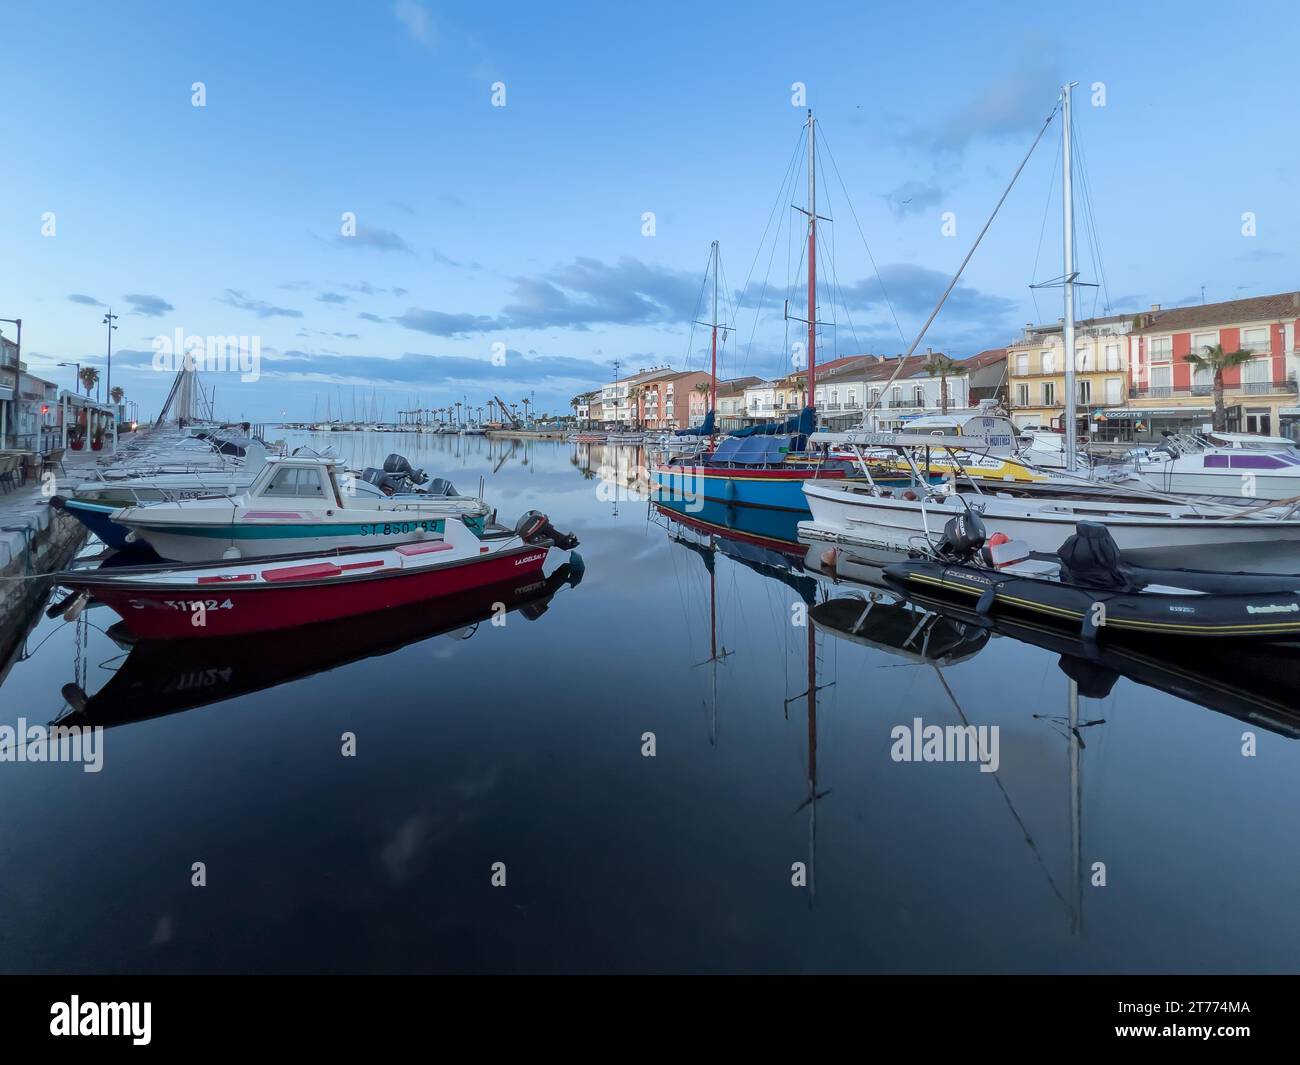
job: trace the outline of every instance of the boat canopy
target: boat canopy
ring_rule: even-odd
[[[784,462],[786,455],[790,452],[794,437],[787,436],[753,436],[745,438],[728,437],[723,439],[708,459],[710,465],[728,464],[749,466],[764,465],[778,465]]]
[[[925,447],[958,450],[1005,456],[1012,454],[1016,431],[1009,418],[984,414],[955,413],[957,414],[923,416],[910,421],[903,430],[891,432],[876,432],[860,429],[836,433],[816,431],[809,440],[813,445],[823,444],[868,447],[895,447],[902,448]]]
[[[713,435],[715,424],[715,412],[710,409],[701,425],[676,431],[674,435],[678,437],[699,437]]]
[[[815,430],[815,415],[813,409],[805,406],[799,414],[780,422],[761,423],[732,431],[728,436],[741,438],[762,435],[809,435]]]

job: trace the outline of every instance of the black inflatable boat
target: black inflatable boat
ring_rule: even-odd
[[[973,605],[979,615],[1002,612],[1048,618],[1090,640],[1107,630],[1154,634],[1283,640],[1300,636],[1300,575],[1229,574],[1173,569],[1160,570],[1134,566],[1124,561],[1104,525],[1082,522],[1054,557],[987,547],[984,526],[973,511],[949,521],[936,556],[885,566],[885,579],[903,590],[950,597]]]

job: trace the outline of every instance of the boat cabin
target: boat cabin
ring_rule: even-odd
[[[247,499],[276,499],[319,500],[343,509],[344,505],[337,475],[338,461],[326,458],[270,458],[246,493]]]

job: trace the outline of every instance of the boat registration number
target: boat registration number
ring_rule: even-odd
[[[438,521],[427,520],[364,524],[360,526],[360,534],[364,536],[369,535],[384,535],[409,534],[416,531],[422,531],[432,533],[442,532],[442,523]]]
[[[233,602],[228,598],[220,603],[216,599],[202,600],[169,600],[163,601],[166,607],[187,612],[191,612],[199,610],[233,609]]]

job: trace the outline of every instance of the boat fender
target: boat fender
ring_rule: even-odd
[[[821,556],[821,564],[833,572],[836,570],[837,560],[837,553],[836,549],[832,547],[824,551]]]
[[[85,592],[81,592],[68,602],[63,613],[64,620],[71,622],[77,620],[85,608],[89,600],[89,595]]]
[[[901,498],[908,501],[917,501],[919,497],[916,492],[911,489],[907,489],[902,494]]]
[[[569,569],[568,583],[572,587],[576,587],[583,577],[585,573],[585,562],[580,554],[575,551],[570,554],[568,565]]]
[[[63,496],[56,494],[49,499],[49,505],[57,510],[63,511],[66,505],[66,500]]]
[[[997,585],[990,585],[981,595],[976,605],[976,613],[983,618],[989,615],[995,603],[997,595]]]
[[[1084,613],[1080,635],[1086,646],[1095,646],[1098,637],[1099,627],[1096,622],[1097,617],[1104,617],[1105,613],[1103,603],[1094,602]]]

